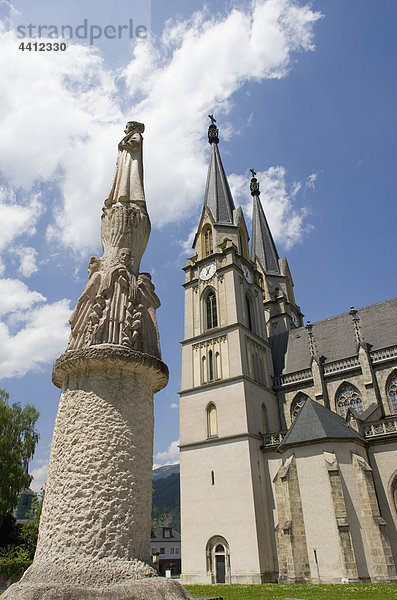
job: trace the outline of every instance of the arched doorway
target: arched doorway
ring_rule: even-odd
[[[206,549],[207,559],[207,569],[208,573],[211,577],[211,582],[220,584],[228,582],[229,584],[231,582],[230,561],[230,557],[229,546],[226,540],[221,536],[214,536],[208,541]]]
[[[216,583],[225,583],[226,579],[226,549],[222,544],[218,544],[215,549],[215,554],[214,552],[215,560],[215,567]]]

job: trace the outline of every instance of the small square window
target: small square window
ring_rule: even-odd
[[[175,547],[175,554],[179,554],[180,552],[180,551],[179,547]]]
[[[175,552],[175,548],[173,547],[172,546],[170,550],[171,554],[174,554]]]
[[[165,552],[165,548],[164,547],[160,547],[160,554],[164,554]]]

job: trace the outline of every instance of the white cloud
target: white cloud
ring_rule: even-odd
[[[170,406],[170,408],[174,409],[179,408],[179,404],[177,403],[171,403]]]
[[[38,194],[33,194],[28,197],[19,194],[17,199],[16,191],[12,187],[0,186],[0,217],[2,226],[2,230],[0,240],[0,251],[7,249],[15,238],[23,234],[28,235],[32,235],[36,232],[35,225],[42,212],[43,208]]]
[[[47,300],[44,296],[38,292],[29,290],[25,283],[15,279],[0,279],[0,316],[25,310],[31,308],[34,304]]]
[[[38,270],[36,263],[37,252],[34,248],[28,247],[23,247],[21,246],[15,249],[16,254],[20,257],[20,265],[18,271],[25,277],[29,277]]]
[[[38,369],[43,365],[55,359],[65,348],[69,333],[69,328],[67,322],[70,315],[69,301],[63,300],[52,303],[42,304],[47,299],[39,293],[29,290],[27,286],[19,280],[3,279],[0,283],[0,314],[8,316],[8,322],[0,322],[0,378],[25,375],[29,371]]]
[[[302,188],[302,183],[300,182],[294,182],[291,187],[290,194],[293,199],[299,193]]]
[[[312,190],[316,189],[315,188],[315,184],[317,180],[318,176],[318,173],[313,173],[307,177],[306,182],[306,187]]]
[[[286,249],[302,240],[303,235],[309,231],[312,226],[305,222],[310,210],[306,207],[297,208],[294,203],[303,187],[302,182],[294,182],[288,186],[287,173],[284,167],[276,166],[257,173],[256,177],[260,183],[261,201],[271,230],[276,242],[280,244]],[[252,199],[250,195],[247,176],[232,174],[228,178],[235,201],[243,206],[245,212],[251,220],[252,214]]]
[[[29,60],[18,50],[12,33],[3,33],[0,55],[0,69],[10,81],[3,81],[3,107],[1,120],[2,134],[0,141],[0,168],[10,185],[29,190],[37,182],[50,182],[59,187],[59,201],[53,205],[57,211],[57,235],[63,243],[76,249],[86,248],[97,243],[95,220],[90,217],[93,213],[97,214],[110,182],[121,124],[124,119],[113,96],[115,90],[114,73],[106,70],[98,53],[87,47],[69,44],[67,53],[49,53],[45,61],[39,53],[32,53]]]
[[[222,116],[228,113],[233,93],[248,81],[283,77],[287,74],[293,52],[313,49],[312,25],[320,16],[307,7],[297,8],[294,3],[284,0],[271,0],[267,2],[255,2],[249,9],[233,10],[224,18],[214,18],[199,11],[186,23],[171,23],[164,33],[163,42],[171,57],[165,65],[156,49],[155,56],[148,57],[149,49],[144,53],[137,50],[135,59],[142,64],[140,70],[134,60],[125,70],[127,86],[131,91],[136,84],[136,71],[148,70],[143,79],[146,96],[137,106],[137,110],[150,125],[146,131],[147,157],[147,170],[157,174],[148,181],[148,198],[153,199],[159,211],[157,222],[162,225],[172,219],[189,216],[202,199],[202,185],[206,168],[206,146],[202,141],[204,116],[211,110]],[[231,124],[225,123],[222,128],[223,133]],[[172,118],[172,128],[168,127]],[[234,123],[232,131],[237,130]]]
[[[167,450],[163,452],[158,452],[155,456],[155,458],[160,464],[156,466],[162,466],[171,464],[175,464],[179,463],[179,440],[175,440],[177,441],[172,441]]]
[[[179,257],[187,255],[192,255],[193,252],[192,247],[193,242],[197,231],[197,225],[195,225],[195,226],[190,232],[185,240],[178,240],[178,244],[182,249],[181,255]]]
[[[0,54],[0,69],[3,74],[3,107],[1,120],[0,169],[11,185],[30,190],[35,182],[52,182],[59,190],[59,201],[55,205],[54,221],[48,229],[48,236],[80,252],[96,246],[99,236],[98,212],[111,181],[121,129],[127,119],[134,118],[146,122],[145,147],[145,170],[147,174],[147,197],[149,210],[154,225],[162,225],[192,216],[202,199],[202,183],[205,176],[207,147],[202,141],[204,124],[209,111],[216,111],[224,131],[235,132],[237,128],[226,121],[234,93],[247,81],[279,78],[288,75],[293,53],[313,50],[313,25],[321,17],[308,6],[299,6],[292,0],[258,0],[251,5],[229,11],[225,16],[214,17],[203,11],[182,23],[175,22],[168,25],[157,48],[150,40],[136,44],[133,57],[122,73],[107,69],[97,51],[70,43],[67,52],[49,53],[45,58],[39,53],[32,53],[28,60],[17,48],[12,34],[3,32]],[[18,208],[23,220],[15,218],[15,210],[0,205],[0,219],[3,213],[15,225],[10,229],[12,236],[27,229],[29,217]]]
[[[48,474],[48,468],[49,464],[47,462],[38,467],[33,469],[30,473],[33,477],[30,487],[33,491],[38,492],[45,486],[47,480]]]

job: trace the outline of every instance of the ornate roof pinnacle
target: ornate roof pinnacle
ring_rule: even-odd
[[[250,169],[251,174],[252,172],[252,177],[250,183],[250,187],[251,195],[254,196],[259,196],[260,194],[259,183],[257,179],[256,178],[256,173],[254,169]]]
[[[357,313],[358,313],[357,309],[354,309],[354,306],[351,306],[349,313],[352,317],[355,335],[357,343],[361,343],[364,341],[363,338],[360,325],[360,318]]]
[[[208,132],[208,140],[211,145],[213,143],[218,144],[219,142],[219,138],[218,136],[219,132],[217,126],[215,125],[216,121],[216,120],[213,115],[208,115],[208,116],[211,120],[211,124],[209,125]]]

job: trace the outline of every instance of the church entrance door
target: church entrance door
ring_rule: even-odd
[[[225,549],[222,545],[218,545],[215,550],[216,574],[216,583],[225,583],[226,569],[226,554]]]

